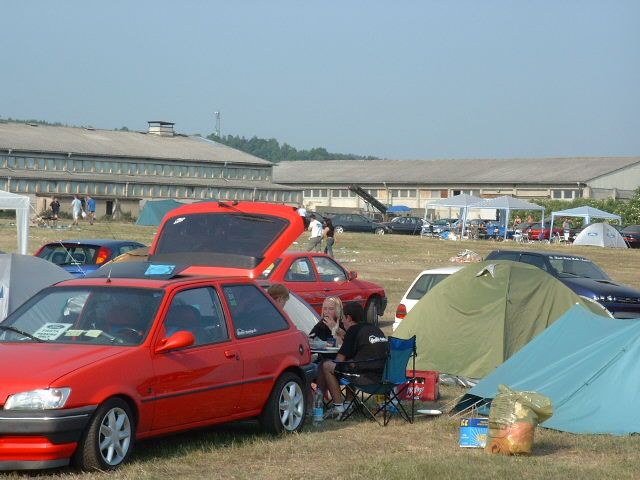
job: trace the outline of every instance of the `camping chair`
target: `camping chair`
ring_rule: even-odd
[[[343,415],[342,420],[348,418],[355,412],[360,412],[366,417],[370,418],[380,423],[377,417],[381,412],[383,416],[383,426],[387,425],[392,415],[396,413],[407,422],[413,423],[415,410],[414,386],[416,381],[415,376],[408,377],[407,373],[409,361],[412,360],[411,372],[415,372],[416,346],[416,336],[406,339],[402,339],[394,337],[388,337],[389,350],[381,380],[377,383],[371,384],[358,384],[358,374],[343,374],[341,381],[347,391],[350,391],[353,398],[353,407]],[[400,398],[406,393],[408,388],[411,393],[411,407],[410,414],[400,402]],[[383,402],[371,410],[366,403],[374,396],[379,396],[383,398]],[[360,363],[358,362],[335,362],[338,363]]]

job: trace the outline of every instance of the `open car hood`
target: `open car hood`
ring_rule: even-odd
[[[149,260],[155,263],[180,264],[189,265],[182,273],[187,275],[192,274],[244,276],[256,278],[288,248],[300,235],[304,229],[303,220],[294,207],[254,202],[226,202],[208,201],[183,206],[169,212],[162,222],[149,251]]]

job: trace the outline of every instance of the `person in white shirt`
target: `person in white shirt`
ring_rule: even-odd
[[[304,223],[304,227],[307,228],[308,228],[309,222],[307,216],[307,212],[306,208],[302,205],[299,205],[301,206],[297,209],[297,213],[302,217]]]
[[[78,226],[78,221],[81,215],[82,211],[82,203],[76,194],[74,198],[71,203],[73,220],[72,225],[77,226]]]
[[[311,234],[307,247],[307,251],[320,251],[321,244],[323,236],[323,227],[321,223],[317,220],[315,215],[311,214],[310,218],[311,218],[308,228]]]

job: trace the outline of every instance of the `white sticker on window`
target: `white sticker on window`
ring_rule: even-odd
[[[73,325],[70,323],[47,323],[37,330],[33,335],[41,340],[50,341],[56,340],[58,338],[67,330]]]
[[[178,224],[184,221],[185,219],[185,217],[178,217],[180,218],[176,218],[173,223],[174,225],[177,224]]]

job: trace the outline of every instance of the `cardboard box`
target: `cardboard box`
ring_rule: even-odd
[[[488,426],[488,418],[467,418],[465,419],[461,419],[460,430],[460,441],[459,443],[460,447],[469,448],[484,448],[487,442]]]
[[[422,371],[416,370],[415,372],[416,382],[414,387],[410,384],[402,392],[400,396],[401,400],[411,400],[412,396],[418,401],[436,401],[439,397],[439,374],[435,371]],[[412,371],[407,371],[407,376],[412,377]]]

